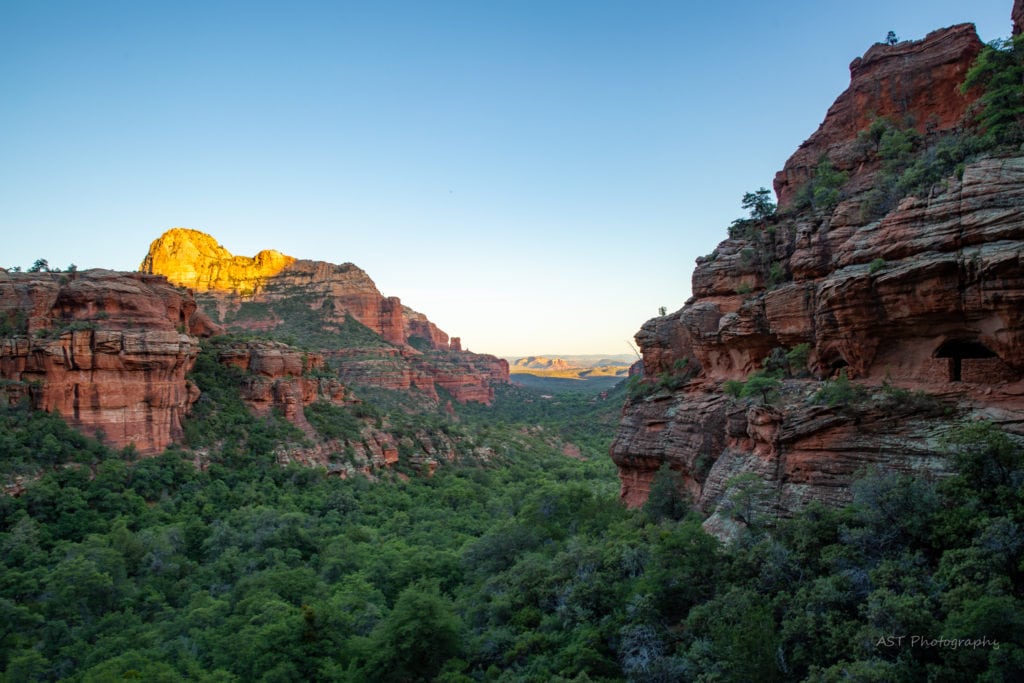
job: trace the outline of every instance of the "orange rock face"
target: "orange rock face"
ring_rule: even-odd
[[[857,174],[865,170],[858,167],[860,160],[854,149],[857,132],[866,129],[876,117],[887,117],[896,122],[909,121],[921,131],[941,132],[959,125],[976,94],[962,95],[959,89],[966,73],[983,46],[972,24],[962,24],[930,33],[924,40],[899,42],[895,45],[877,44],[850,64],[851,84],[837,99],[816,132],[798,148],[775,178],[774,185],[780,206],[788,205],[799,186],[805,182],[821,157],[827,154],[837,168]]]
[[[494,384],[509,382],[509,367],[507,361],[493,356],[461,351],[442,353],[414,354],[391,348],[381,348],[370,351],[361,349],[356,352],[343,351],[328,354],[345,383],[399,391],[418,390],[434,400],[440,400],[436,389],[443,388],[459,403],[472,402],[490,403],[494,397]]]
[[[183,228],[172,228],[152,243],[149,251],[139,268],[140,272],[164,275],[172,283],[200,292],[211,291],[227,291],[243,294],[252,294],[258,291],[267,278],[278,274],[296,259],[273,250],[262,251],[252,258],[233,255],[210,236],[199,231]]]
[[[143,454],[159,452],[182,434],[181,421],[200,392],[185,379],[198,351],[197,336],[208,334],[217,328],[197,309],[192,297],[169,285],[163,277],[95,270],[69,274],[29,273],[3,273],[0,277],[0,318],[18,322],[12,335],[0,340],[0,377],[23,385],[35,408],[59,412],[73,426],[92,433],[103,432],[108,443],[120,447],[132,444]]]
[[[937,438],[961,417],[984,417],[1019,432],[1024,415],[1024,156],[989,157],[966,164],[961,177],[946,178],[921,197],[906,197],[880,219],[866,218],[860,208],[878,169],[851,166],[844,199],[831,211],[780,214],[722,242],[711,255],[699,259],[693,275],[693,297],[677,312],[646,322],[637,336],[649,393],[629,400],[611,454],[619,469],[622,497],[632,507],[644,502],[657,469],[668,462],[703,509],[713,511],[723,500],[733,476],[754,472],[765,482],[767,512],[786,514],[814,499],[835,505],[848,500],[850,483],[860,469],[873,464],[905,472],[937,472],[946,467]],[[783,204],[825,150],[839,166],[874,115],[912,114],[918,123],[950,128],[961,125],[967,103],[955,89],[980,46],[972,27],[965,25],[933,33],[922,41],[874,47],[851,67],[853,81],[816,132],[790,160],[775,182]],[[806,367],[779,384],[779,397],[769,404],[733,398],[722,392],[725,380],[745,380],[769,360],[806,344]],[[840,373],[862,388],[862,394],[830,406],[811,400],[815,393]]]

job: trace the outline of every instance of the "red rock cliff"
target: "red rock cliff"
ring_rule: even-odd
[[[407,344],[411,335],[420,336],[433,344],[435,349],[447,349],[448,338],[422,315],[402,305],[398,297],[384,297],[367,274],[351,263],[337,265],[319,261],[299,260],[272,250],[264,250],[252,258],[233,255],[207,234],[186,228],[173,228],[153,241],[139,271],[167,276],[171,282],[209,295],[205,299],[215,301],[216,311],[210,311],[214,318],[221,318],[231,311],[237,311],[244,302],[260,303],[273,302],[300,295],[322,310],[327,323],[342,324],[348,314],[393,345]],[[252,326],[264,328],[276,326],[278,320],[253,321]]]
[[[436,400],[438,387],[448,390],[457,401],[492,401],[494,382],[509,382],[507,363],[492,356],[461,352],[461,342],[453,346],[449,336],[422,314],[402,304],[398,297],[384,297],[366,273],[351,263],[337,265],[319,261],[297,260],[274,251],[264,251],[252,259],[232,255],[210,236],[195,230],[174,228],[153,242],[141,269],[166,275],[172,282],[199,287],[198,302],[215,319],[232,329],[266,331],[303,328],[295,335],[329,333],[339,335],[333,340],[323,341],[325,354],[333,358],[340,377],[345,383],[400,390],[418,389]],[[363,334],[354,340],[344,337],[344,330],[351,332],[351,318],[380,337],[369,340]]]
[[[860,157],[855,150],[857,132],[866,129],[875,118],[886,117],[898,122],[908,121],[921,131],[939,132],[948,130],[961,124],[968,107],[977,95],[961,95],[959,88],[969,67],[983,46],[972,24],[962,24],[930,33],[924,40],[900,42],[894,45],[877,44],[850,64],[851,84],[837,99],[816,132],[802,144],[776,176],[774,183],[780,206],[788,205],[799,186],[805,182],[821,157],[826,154],[837,168],[856,174],[862,170]]]
[[[247,379],[242,388],[241,397],[258,415],[269,415],[275,408],[286,419],[308,432],[308,424],[304,411],[305,407],[318,400],[339,404],[345,403],[349,396],[346,387],[337,379],[311,376],[310,372],[324,368],[324,360],[320,354],[310,354],[280,343],[269,341],[244,341],[226,345],[217,352],[217,360],[222,364],[237,367],[246,373]]]
[[[64,274],[38,273],[0,273],[0,321],[6,320],[10,335],[0,340],[0,377],[11,382],[7,394],[28,393],[35,408],[59,412],[71,425],[92,433],[103,432],[108,443],[120,447],[133,443],[142,454],[159,452],[182,434],[181,421],[199,393],[185,378],[198,350],[196,337],[210,334],[217,328],[198,310],[191,296],[170,285],[163,277],[98,270]]]
[[[906,197],[879,219],[861,210],[878,168],[853,166],[840,203],[828,210],[781,213],[768,221],[753,222],[699,261],[693,275],[693,296],[679,311],[647,322],[636,337],[643,353],[644,383],[627,404],[611,454],[619,469],[623,499],[632,506],[643,504],[656,471],[665,462],[679,473],[698,505],[710,512],[720,504],[733,476],[749,472],[759,475],[768,490],[763,506],[783,515],[814,499],[836,504],[848,499],[848,485],[859,470],[872,463],[907,472],[940,471],[946,466],[937,443],[942,433],[964,416],[985,417],[1020,432],[1024,417],[1024,156],[993,156],[965,164],[961,178],[954,174],[916,197]],[[965,102],[954,89],[980,46],[970,25],[935,32],[923,41],[873,48],[851,68],[853,83],[832,108],[821,127],[794,155],[775,181],[782,200],[788,199],[824,150],[841,165],[862,127],[876,114],[912,113],[919,124],[931,120],[951,131],[963,124]],[[805,347],[806,362],[779,384],[775,400],[740,400],[723,393],[725,380],[743,380],[781,354]],[[862,389],[852,397],[831,405],[813,399],[817,392],[840,373]]]

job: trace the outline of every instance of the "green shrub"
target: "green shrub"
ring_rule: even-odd
[[[347,408],[334,405],[325,401],[317,401],[306,407],[304,411],[307,419],[322,438],[329,439],[340,439],[348,441],[359,440],[364,423],[360,420]]]
[[[822,387],[812,396],[811,401],[817,404],[823,404],[831,407],[851,405],[866,398],[867,392],[865,388],[850,381],[845,368],[841,368],[836,379],[826,381]]]
[[[775,214],[777,206],[771,199],[771,191],[766,188],[762,187],[754,192],[748,192],[744,194],[741,203],[741,207],[749,211],[750,218],[756,221],[763,221],[769,219]]]
[[[760,371],[752,374],[746,382],[741,393],[741,397],[759,399],[764,404],[768,404],[773,402],[779,398],[781,386],[781,374]]]
[[[722,388],[724,393],[734,398],[740,398],[744,387],[744,382],[740,380],[728,380],[723,383]]]
[[[27,335],[28,331],[28,319],[25,311],[21,309],[0,314],[0,337],[21,336]]]
[[[858,147],[864,161],[878,161],[880,166],[872,187],[864,196],[861,205],[861,217],[866,220],[876,219],[886,214],[904,197],[924,195],[944,179],[955,174],[962,178],[965,161],[983,151],[986,144],[976,136],[962,131],[949,132],[936,136],[925,137],[908,122],[901,127],[885,117],[874,120],[868,128],[858,134]]]
[[[749,239],[755,234],[757,223],[750,219],[737,219],[732,222],[728,228],[728,236],[732,239]]]
[[[749,211],[749,217],[734,220],[728,228],[729,237],[735,239],[752,239],[757,233],[757,229],[774,216],[776,211],[776,205],[771,199],[771,191],[763,187],[754,192],[748,192],[743,195],[741,206]]]
[[[977,118],[987,142],[992,145],[1012,145],[1024,141],[1024,39],[1024,34],[1005,40],[997,40],[984,47],[967,73],[960,90],[965,93],[973,89],[982,89],[979,101],[981,108]]]
[[[420,336],[410,336],[408,339],[408,344],[417,350],[425,353],[434,351],[433,343],[428,339]]]
[[[943,443],[957,471],[973,489],[988,496],[1007,495],[1012,498],[1018,493],[1015,488],[1019,487],[1024,479],[1021,475],[1024,468],[1024,448],[1019,440],[1002,431],[992,421],[981,420],[972,422],[965,422],[950,430],[943,439]]]
[[[776,347],[768,354],[763,363],[764,370],[770,373],[775,373],[788,378],[803,376],[807,376],[807,362],[809,357],[810,347],[808,343],[801,343],[790,349],[783,347]]]
[[[795,346],[786,353],[786,359],[791,376],[798,377],[806,376],[808,373],[808,362],[810,351],[810,345],[807,343],[800,343]]]
[[[887,264],[886,260],[881,258],[876,258],[870,263],[869,268],[869,274],[875,274],[880,271],[886,268]]]
[[[895,386],[887,380],[882,384],[881,396],[884,403],[903,411],[912,412],[918,412],[933,415],[939,415],[947,412],[947,406],[934,396],[920,390],[909,390]]]
[[[722,386],[724,393],[736,398],[752,399],[763,404],[769,404],[774,402],[779,398],[782,386],[781,381],[784,373],[780,370],[772,370],[762,369],[749,375],[746,381],[728,380]]]
[[[848,173],[844,171],[838,171],[827,156],[822,156],[807,182],[798,190],[794,198],[793,207],[798,210],[810,208],[816,211],[828,212],[835,208],[843,197],[842,189],[848,179]]]
[[[651,521],[656,523],[666,519],[676,521],[683,519],[690,510],[690,502],[685,492],[680,475],[672,469],[664,462],[652,481],[648,497],[643,507],[644,514]]]

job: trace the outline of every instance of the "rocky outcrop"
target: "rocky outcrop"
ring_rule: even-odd
[[[379,348],[331,351],[328,355],[342,380],[352,385],[402,391],[417,390],[436,402],[440,399],[438,388],[447,391],[453,399],[461,403],[470,402],[490,403],[494,397],[494,384],[509,382],[509,367],[507,361],[493,356],[454,350],[444,353],[408,354],[398,348]]]
[[[939,439],[959,418],[986,417],[1013,431],[1024,432],[1024,156],[993,156],[971,162],[918,196],[905,197],[878,219],[862,209],[876,178],[878,165],[852,166],[840,201],[830,209],[789,210],[770,218],[743,222],[708,256],[698,259],[690,300],[677,312],[647,322],[636,336],[643,355],[644,379],[626,406],[611,454],[619,469],[623,499],[632,506],[643,504],[656,471],[665,463],[678,473],[698,505],[710,513],[725,500],[735,476],[753,472],[765,485],[764,508],[785,515],[813,499],[835,505],[848,499],[848,487],[857,472],[872,463],[907,472],[940,472],[945,466]],[[874,47],[851,67],[852,85],[834,104],[820,129],[794,154],[775,182],[783,205],[823,152],[840,166],[874,115],[912,114],[918,123],[952,130],[963,124],[966,102],[955,89],[980,46],[971,26],[965,24],[931,34],[924,41]],[[738,398],[724,393],[725,381],[747,381],[755,371],[774,370],[782,377],[765,392]],[[836,398],[818,392],[843,388]]]
[[[211,291],[229,291],[250,296],[261,287],[267,278],[278,274],[296,259],[273,250],[260,251],[255,257],[234,256],[210,236],[198,231],[182,228],[174,228],[167,231],[152,243],[149,251],[139,268],[140,272],[161,274],[173,283],[200,292]]]
[[[457,401],[492,401],[492,382],[509,382],[507,363],[494,357],[462,351],[460,338],[450,338],[423,314],[403,305],[398,297],[384,297],[366,273],[351,263],[337,265],[319,261],[297,260],[268,250],[252,258],[232,256],[211,237],[198,231],[175,228],[154,241],[141,267],[144,271],[161,273],[183,286],[198,286],[197,302],[215,319],[231,330],[286,333],[334,359],[341,381],[352,384],[399,390],[417,389],[437,401],[439,387],[449,391]]]
[[[308,433],[310,428],[304,412],[305,407],[320,399],[335,404],[344,404],[350,397],[344,383],[334,377],[314,375],[324,369],[324,360],[321,355],[303,352],[287,345],[271,341],[244,341],[221,346],[216,353],[219,363],[239,368],[247,375],[241,389],[241,397],[257,415],[265,416],[276,410],[286,419]]]
[[[404,338],[414,343],[419,340],[429,348],[440,350],[462,350],[458,338],[450,341],[448,335],[423,315],[408,307],[403,307]],[[452,346],[452,341],[456,341],[457,348]]]
[[[119,448],[132,443],[141,454],[158,452],[182,435],[181,421],[200,392],[185,379],[198,351],[198,336],[206,336],[217,329],[197,308],[191,296],[172,286],[163,277],[98,270],[71,273],[0,273],[0,322],[6,321],[4,338],[0,339],[0,375],[6,382],[8,400],[27,394],[35,408],[58,412],[73,426],[94,434],[102,434],[108,443]]]
[[[856,148],[856,135],[876,118],[886,117],[899,123],[908,122],[922,132],[939,133],[959,126],[976,93],[960,94],[960,84],[983,45],[972,24],[961,24],[929,34],[924,40],[900,42],[894,45],[877,44],[850,64],[851,84],[837,99],[816,132],[802,144],[776,176],[774,186],[780,206],[787,206],[800,186],[808,179],[821,158],[827,155],[837,169],[851,172],[858,190],[866,186],[873,167],[864,167],[863,160]]]
[[[209,351],[218,363],[240,370],[239,395],[254,414],[263,417],[275,415],[285,419],[303,432],[305,438],[280,443],[275,451],[280,464],[295,463],[324,468],[329,474],[344,478],[359,475],[371,478],[394,467],[400,461],[400,449],[404,449],[406,465],[429,477],[440,463],[453,460],[459,451],[468,450],[444,433],[419,430],[412,434],[392,434],[386,419],[356,417],[363,402],[329,371],[321,354],[305,352],[282,343],[264,340],[240,340],[222,338],[213,340]],[[318,431],[307,417],[308,408],[315,403],[326,403],[346,411],[350,424],[358,425],[355,431],[341,437],[333,429],[326,435]],[[376,415],[376,410],[370,409],[369,415]],[[400,389],[409,387],[394,386],[389,388]]]
[[[1023,295],[1020,247],[1024,238],[1024,157],[988,158],[966,166],[962,180],[949,178],[927,198],[908,197],[881,220],[862,223],[855,197],[839,205],[831,215],[815,220],[797,217],[782,220],[774,227],[776,240],[762,234],[721,242],[713,258],[700,259],[693,277],[694,300],[676,314],[648,322],[638,336],[648,374],[664,373],[678,357],[693,358],[708,374],[723,379],[738,379],[758,368],[771,349],[806,343],[811,346],[810,369],[822,377],[848,365],[851,377],[924,380],[939,372],[935,354],[945,342],[960,340],[980,344],[992,350],[1012,372],[1024,371],[1024,338],[1019,303]],[[773,284],[764,273],[763,262],[779,264],[792,280]]]
[[[210,236],[197,230],[174,227],[153,242],[140,267],[142,272],[164,275],[173,283],[209,295],[200,299],[213,304],[212,318],[233,322],[236,327],[262,330],[275,328],[282,321],[271,316],[247,315],[242,304],[265,304],[300,298],[319,311],[327,324],[342,325],[350,315],[391,344],[404,345],[413,335],[426,340],[434,349],[448,349],[448,337],[421,314],[403,306],[397,297],[384,297],[367,274],[352,263],[337,265],[321,261],[299,260],[272,250],[264,250],[252,258],[232,255]]]

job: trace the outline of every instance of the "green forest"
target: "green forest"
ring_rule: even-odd
[[[618,481],[607,451],[626,393],[622,385],[605,400],[569,393],[546,401],[523,387],[501,388],[494,406],[464,405],[455,416],[431,415],[429,420],[493,448],[491,460],[447,463],[432,476],[328,477],[324,470],[276,464],[272,449],[295,434],[278,421],[231,414],[229,402],[193,417],[192,438],[203,438],[203,422],[215,419],[229,439],[249,433],[198,470],[189,448],[172,448],[156,458],[137,459],[131,449],[115,451],[68,429],[59,417],[17,406],[0,409],[0,442],[6,478],[35,471],[41,475],[18,496],[0,496],[0,667],[5,681],[769,681],[913,681],[1012,680],[1024,676],[1024,502],[1024,461],[1019,445],[984,421],[951,427],[945,441],[954,475],[935,481],[867,470],[844,509],[809,508],[794,518],[776,521],[751,514],[758,486],[739,481],[732,495],[732,513],[749,524],[740,539],[727,547],[704,532],[669,470],[659,473],[645,508],[627,511],[618,501]],[[582,458],[562,454],[566,441],[580,445]],[[202,378],[208,396],[219,396],[210,376]]]

